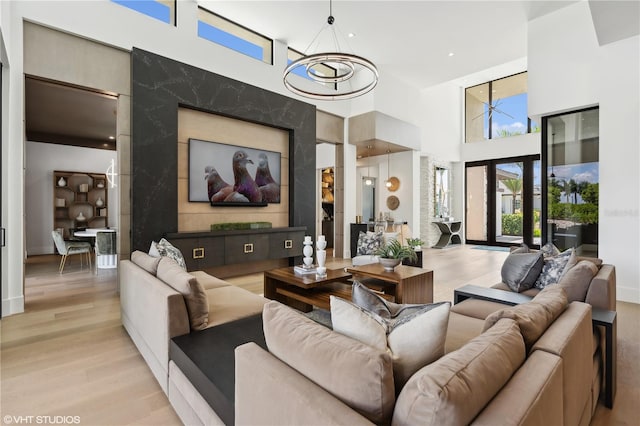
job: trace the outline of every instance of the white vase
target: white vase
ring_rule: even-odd
[[[95,203],[96,206],[98,207],[102,207],[104,204],[104,202],[101,197],[98,197]]]
[[[317,275],[322,276],[326,275],[326,269],[325,265],[326,261],[326,251],[322,249],[318,249],[317,251],[316,249],[316,255],[318,266],[316,271]]]
[[[77,221],[85,221],[86,219],[86,218],[81,211],[76,218]]]
[[[66,186],[66,179],[65,181],[64,177],[60,177],[60,179],[58,181],[58,186],[62,187]]]

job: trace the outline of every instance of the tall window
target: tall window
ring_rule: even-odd
[[[527,72],[518,74],[467,88],[465,92],[465,112],[466,128],[465,139],[467,143],[490,139],[494,139],[540,131],[539,125],[528,118],[527,107]]]
[[[264,62],[271,65],[273,62],[273,41],[266,37],[229,20],[200,7],[198,9],[198,36]]]
[[[553,242],[561,251],[573,246],[580,255],[598,257],[599,189],[599,108],[584,110],[560,114],[543,118],[543,133],[542,150],[545,174],[543,184],[543,190],[547,194],[542,199],[545,226],[543,236],[545,242]]]

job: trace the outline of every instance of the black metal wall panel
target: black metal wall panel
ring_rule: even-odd
[[[307,226],[307,235],[315,235],[316,107],[312,105],[201,69],[142,50],[134,48],[132,52],[132,93],[131,186],[132,190],[131,215],[131,250],[147,251],[152,240],[159,240],[164,234],[178,231],[177,192],[177,128],[178,106],[187,107],[288,130],[290,135],[289,150],[290,172],[289,226]]]

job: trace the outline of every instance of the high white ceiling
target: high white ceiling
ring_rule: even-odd
[[[348,39],[349,48],[341,49],[365,57],[375,63],[383,75],[388,73],[420,88],[452,80],[526,56],[527,21],[560,9],[577,1],[392,1],[334,0],[332,6],[335,23],[344,41],[351,32],[356,36]],[[200,5],[224,17],[269,37],[283,42],[299,51],[304,51],[323,27],[329,15],[330,1],[304,0],[289,1],[197,0]],[[323,50],[333,47],[329,41]]]

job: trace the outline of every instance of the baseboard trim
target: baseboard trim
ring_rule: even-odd
[[[640,289],[636,288],[617,286],[616,292],[617,294],[617,300],[627,302],[635,303],[640,305]]]
[[[2,300],[2,317],[4,317],[16,314],[23,313],[24,311],[24,296],[20,296],[18,297],[10,298]]]

